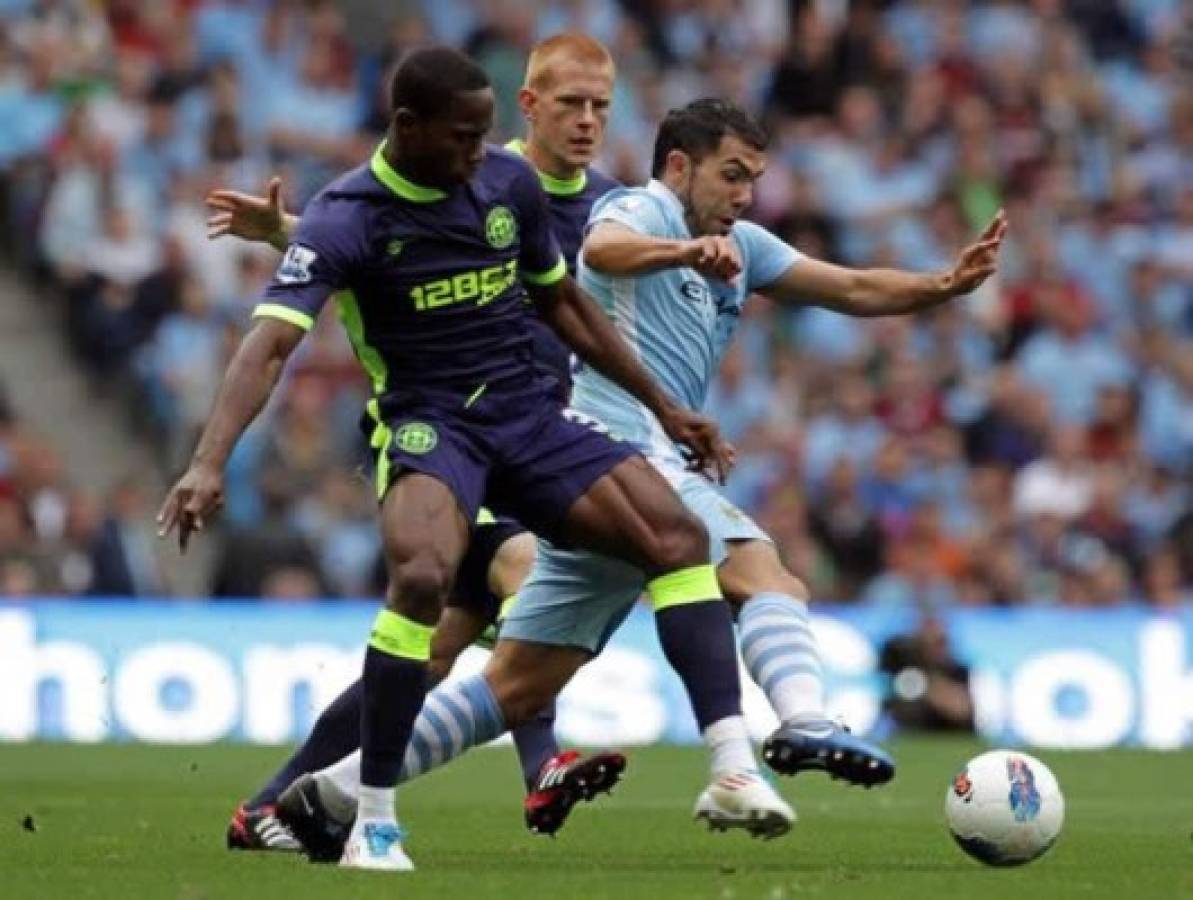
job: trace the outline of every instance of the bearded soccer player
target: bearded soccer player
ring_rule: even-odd
[[[506,149],[524,156],[534,166],[547,199],[551,229],[560,246],[570,274],[574,275],[584,227],[594,201],[620,184],[589,165],[602,149],[615,76],[614,62],[603,44],[583,34],[563,34],[545,39],[531,51],[519,102],[528,124],[526,139],[508,142]],[[490,648],[502,608],[509,605],[529,570],[534,551],[533,537],[515,521],[483,512],[432,640],[430,670],[433,684],[445,677],[461,652],[480,637]],[[613,787],[625,766],[622,754],[561,752],[554,737],[554,702],[513,732],[527,792],[524,804],[525,824],[535,834],[554,834],[564,823],[574,804]],[[274,814],[279,794],[299,776],[328,766],[359,747],[359,680],[331,703],[318,718],[305,742],[253,797],[238,807],[226,831],[229,849],[298,851],[299,845]],[[210,237],[233,235],[285,249],[300,220],[283,209],[280,180],[272,179],[263,198],[220,189],[211,195]],[[556,381],[559,396],[565,403],[571,391],[570,352],[547,323],[537,316],[529,318],[535,362]]]
[[[412,52],[393,76],[393,116],[386,140],[369,163],[334,181],[310,204],[249,331],[233,359],[188,470],[170,491],[158,516],[163,537],[177,527],[182,549],[221,505],[224,466],[236,441],[267,400],[284,364],[332,293],[375,390],[368,407],[379,456],[376,479],[390,587],[368,643],[362,681],[361,764],[358,815],[341,860],[343,866],[395,871],[412,869],[396,819],[394,790],[415,719],[426,696],[431,637],[485,495],[554,542],[610,554],[647,573],[650,597],[668,615],[674,661],[700,714],[741,719],[730,614],[709,561],[707,533],[643,456],[561,405],[528,352],[526,296],[583,361],[612,378],[652,411],[666,433],[723,476],[733,457],[712,423],[670,401],[600,310],[572,281],[551,233],[543,195],[533,170],[517,156],[484,146],[495,106],[487,77],[471,60],[454,50],[438,47]],[[502,704],[482,677],[455,684],[455,725],[464,743],[481,741],[501,721]]]

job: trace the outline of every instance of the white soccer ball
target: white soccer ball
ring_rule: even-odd
[[[1044,854],[1057,840],[1063,824],[1064,800],[1055,776],[1043,763],[1028,754],[1006,750],[994,750],[982,754],[969,761],[956,775],[946,794],[945,810],[949,828],[958,845],[972,857],[992,866],[1012,866],[1029,862]]]

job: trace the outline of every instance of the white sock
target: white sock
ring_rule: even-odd
[[[327,768],[315,773],[320,798],[332,816],[344,822],[351,821],[356,815],[358,793],[360,789],[360,769],[361,751],[358,749]]]
[[[752,678],[763,690],[781,722],[825,718],[824,704],[823,671],[815,638],[810,627],[806,604],[791,596],[775,593],[761,593],[751,598],[743,605],[739,614],[739,625],[742,654]]]
[[[711,771],[714,779],[735,772],[756,770],[757,766],[744,719],[740,714],[723,718],[705,728],[703,738],[711,753]]]
[[[359,789],[358,800],[358,821],[393,821],[396,815],[395,808],[396,788],[380,788],[361,785]]]
[[[428,694],[414,724],[399,776],[399,784],[448,762],[474,746],[486,744],[505,730],[502,714],[483,675],[478,674],[469,678],[443,684]],[[357,750],[316,774],[321,797],[333,815],[346,821],[356,815],[356,799],[360,788],[361,752]]]

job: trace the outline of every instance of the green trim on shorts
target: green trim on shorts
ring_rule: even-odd
[[[500,606],[495,621],[486,627],[473,644],[487,650],[492,650],[499,638],[501,625],[513,606],[517,598],[516,594],[505,597]]]
[[[513,594],[505,598],[500,605],[497,617],[499,622],[505,619],[513,607],[517,599],[517,594]]]
[[[385,423],[381,417],[378,400],[374,397],[366,403],[366,412],[374,422],[374,426],[370,439],[370,446],[376,453],[375,476],[374,481],[376,495],[379,501],[383,499],[389,486],[390,465],[389,456],[389,447],[394,438],[394,431]]]
[[[374,622],[368,645],[388,655],[420,661],[429,661],[431,643],[434,627],[421,624],[387,609],[381,609]]]
[[[395,437],[395,431],[380,421],[374,429],[372,441],[374,447],[378,448],[378,456],[375,475],[375,490],[378,501],[383,500],[389,488],[391,465],[389,455],[389,449]]]
[[[499,629],[496,624],[490,624],[485,629],[475,640],[473,645],[485,650],[493,650],[498,639]]]
[[[647,590],[656,613],[669,608],[694,603],[721,600],[722,596],[715,567],[709,563],[674,571],[654,579],[647,584]]]

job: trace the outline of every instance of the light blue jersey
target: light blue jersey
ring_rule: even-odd
[[[775,281],[800,257],[797,251],[753,222],[738,221],[731,231],[743,261],[743,272],[731,283],[707,277],[690,268],[672,268],[634,277],[612,277],[594,271],[581,260],[577,274],[581,286],[602,304],[646,367],[674,400],[689,409],[702,409],[723,353],[734,336],[745,300],[753,292]],[[620,438],[631,442],[656,459],[675,459],[678,453],[654,416],[625,391],[587,367],[575,377],[571,407],[604,423]],[[589,229],[601,222],[618,223],[646,236],[680,240],[691,239],[680,200],[662,183],[654,179],[646,187],[616,189],[596,202],[589,217]]]
[[[703,277],[692,269],[671,269],[644,276],[611,278],[593,271],[581,262],[578,272],[580,284],[602,304],[644,364],[674,400],[689,408],[701,409],[722,356],[736,330],[742,307],[750,293],[775,281],[800,257],[794,249],[751,222],[738,222],[731,231],[743,259],[743,272],[732,284]],[[597,654],[645,588],[646,576],[637,568],[592,552],[563,550],[541,540],[534,564],[502,626],[501,637],[543,644],[578,647]],[[771,540],[749,517],[726,500],[708,479],[689,470],[653,415],[628,394],[592,370],[584,369],[575,377],[571,407],[607,425],[617,436],[636,445],[674,488],[689,511],[700,519],[708,532],[710,560],[719,567],[735,543]],[[690,239],[679,199],[661,182],[652,181],[647,188],[616,189],[595,203],[588,223],[616,222],[647,236],[671,239]]]

